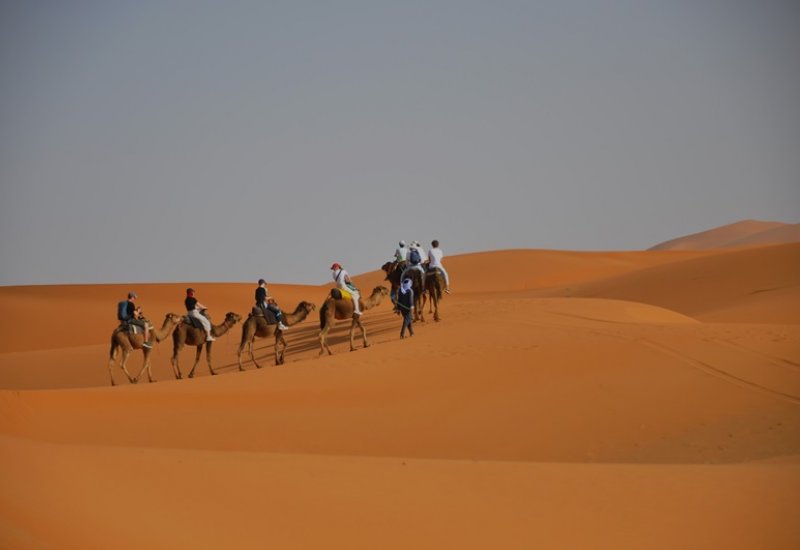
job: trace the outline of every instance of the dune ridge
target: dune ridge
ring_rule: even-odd
[[[387,303],[363,317],[373,346],[348,353],[346,323],[339,323],[330,334],[334,356],[318,357],[318,316],[288,330],[287,365],[237,372],[235,356],[242,326],[215,342],[215,377],[201,362],[196,379],[174,381],[169,363],[172,342],[161,343],[152,354],[157,384],[127,384],[109,388],[107,357],[114,307],[131,286],[0,287],[0,547],[60,547],[300,548],[581,547],[608,548],[796,548],[800,542],[794,511],[800,503],[800,294],[800,244],[743,248],[628,252],[493,251],[445,258],[455,292],[442,301],[443,322],[418,325],[413,339],[398,340],[400,322]],[[196,284],[201,299],[220,320],[226,311],[249,312],[255,284]],[[154,319],[181,308],[184,284],[135,285],[145,311]],[[43,342],[35,330],[47,305],[73,312],[81,331],[57,330]],[[285,310],[304,299],[320,305],[330,286],[270,285]],[[355,277],[362,290],[383,283],[379,270]],[[272,342],[256,341],[257,357],[271,365]],[[180,363],[191,366],[194,350],[185,350]],[[141,355],[130,363],[138,371]]]
[[[649,250],[699,250],[754,245],[786,244],[800,241],[800,224],[787,224],[779,222],[752,220],[744,220],[662,242],[653,246]]]

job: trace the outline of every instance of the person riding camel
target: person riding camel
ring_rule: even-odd
[[[270,296],[266,286],[266,282],[263,278],[258,280],[258,287],[256,288],[255,295],[256,306],[262,311],[268,324],[277,324],[279,330],[284,331],[289,328],[282,322],[283,314],[274,298]]]
[[[439,241],[434,239],[431,243],[432,247],[428,255],[428,270],[432,271],[438,268],[443,274],[445,281],[445,287],[444,291],[450,295],[449,280],[449,276],[446,270],[442,264],[443,252],[439,247]]]
[[[132,325],[139,327],[143,330],[144,338],[144,342],[143,347],[148,348],[152,348],[153,346],[150,340],[150,326],[148,321],[143,316],[141,308],[136,306],[135,302],[138,297],[136,292],[132,291],[128,293],[126,301],[122,301],[119,305],[118,318],[122,323]]]
[[[398,248],[395,250],[394,259],[398,264],[407,261],[408,251],[405,241],[401,240],[399,242]]]
[[[424,289],[425,277],[425,269],[422,264],[423,252],[418,242],[413,240],[409,249],[407,265],[402,271],[400,279],[402,281],[406,279],[410,270],[416,269],[420,271],[422,280],[422,285]]]
[[[194,295],[195,290],[189,287],[186,291],[185,306],[189,317],[198,321],[203,327],[206,333],[206,341],[209,342],[215,341],[215,338],[212,334],[212,326],[208,318],[200,312],[208,308],[198,302]]]
[[[354,307],[354,315],[360,316],[361,314],[359,303],[360,293],[352,282],[348,273],[339,263],[333,263],[331,267],[333,278],[338,288],[347,292],[351,295]]]

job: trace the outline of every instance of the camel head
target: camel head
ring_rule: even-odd
[[[382,286],[376,286],[373,290],[372,295],[376,295],[379,294],[383,296],[387,296],[389,294],[389,290],[386,287]]]
[[[390,274],[393,270],[393,266],[395,265],[395,262],[389,261],[382,265],[381,268],[386,274],[386,279],[388,279]]]
[[[299,304],[298,310],[299,309],[300,309],[304,310],[307,314],[315,310],[316,308],[315,304],[309,302],[303,301]]]
[[[228,312],[225,317],[225,324],[235,325],[235,324],[241,320],[241,315],[238,314],[233,312]]]
[[[178,324],[182,322],[183,316],[173,313],[167,313],[165,317],[165,324],[168,323],[177,325]]]

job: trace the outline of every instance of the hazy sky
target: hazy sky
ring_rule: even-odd
[[[326,283],[331,262],[340,261],[354,274],[378,268],[392,253],[399,239],[440,240],[446,254],[505,248],[632,249],[747,218],[798,223],[800,210],[800,2],[767,0],[327,1],[48,1],[0,1],[0,284],[204,281]]]

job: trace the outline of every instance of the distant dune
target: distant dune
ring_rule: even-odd
[[[348,322],[338,321],[329,337],[335,355],[318,357],[318,313],[288,330],[287,364],[274,367],[273,340],[256,340],[255,352],[264,369],[246,361],[240,374],[236,357],[242,324],[213,343],[214,378],[202,357],[195,379],[173,379],[171,338],[157,345],[152,354],[155,383],[130,384],[115,364],[109,373],[108,354],[116,303],[134,288],[147,315],[159,325],[168,311],[181,312],[185,284],[0,287],[0,547],[5,548],[505,548],[800,548],[800,365],[800,243],[758,247],[757,238],[776,239],[796,226],[745,221],[744,225],[695,239],[695,249],[626,252],[498,251],[446,257],[454,292],[441,301],[442,322],[416,323],[414,338],[399,340],[400,321],[387,302],[363,316],[371,347],[348,353]],[[193,284],[217,322],[230,310],[246,316],[253,301],[254,284]],[[269,289],[287,311],[303,299],[321,306],[330,286],[273,285]],[[377,269],[354,278],[364,293],[385,282]],[[185,349],[178,357],[184,374],[194,362],[195,349]],[[697,245],[723,241],[748,240],[746,248]],[[135,374],[143,364],[140,351],[128,363]]]
[[[800,242],[800,224],[788,224],[777,222],[750,220],[744,220],[686,236],[669,240],[653,246],[650,250],[700,250],[741,246],[755,245],[784,244],[794,242]]]
[[[683,259],[609,277],[547,290],[538,294],[550,296],[597,297],[636,301],[665,307],[703,321],[800,324],[800,243],[794,244],[732,250],[724,254],[713,254]]]

